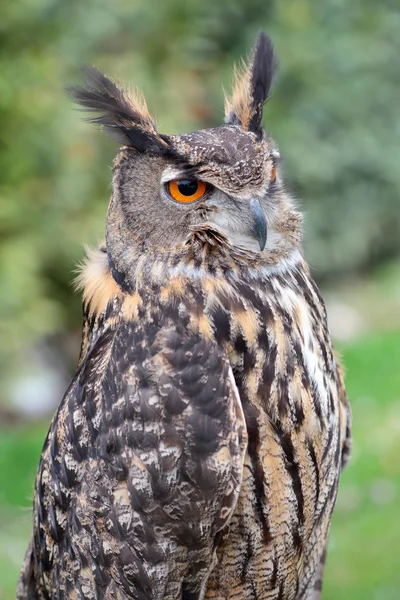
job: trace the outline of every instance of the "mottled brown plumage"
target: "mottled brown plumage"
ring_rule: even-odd
[[[101,112],[97,120],[125,145],[115,159],[113,193],[108,213],[105,246],[90,253],[77,283],[83,289],[85,318],[79,368],[54,417],[43,450],[36,482],[33,537],[22,569],[17,596],[20,600],[76,599],[199,600],[203,598],[249,600],[318,600],[329,527],[340,475],[350,450],[350,411],[339,366],[332,349],[323,302],[300,249],[301,219],[283,186],[275,143],[261,130],[261,111],[271,85],[273,58],[271,43],[261,34],[243,82],[237,83],[224,126],[180,136],[159,135],[143,104],[138,108],[118,86],[94,70],[89,71],[88,88],[75,88],[72,95],[87,108]],[[170,180],[195,182],[206,181],[208,191],[197,201],[178,204],[168,193]]]

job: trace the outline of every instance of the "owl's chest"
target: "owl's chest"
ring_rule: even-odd
[[[218,336],[218,325],[222,326],[219,333],[227,349],[244,411],[249,439],[244,466],[242,487],[238,503],[225,538],[218,551],[219,563],[209,582],[209,593],[246,598],[296,598],[300,590],[305,589],[321,557],[327,535],[330,515],[335,499],[339,469],[340,431],[339,399],[331,347],[323,312],[308,304],[302,296],[289,292],[280,295],[281,303],[276,296],[261,298],[253,293],[251,298],[223,312],[221,306],[211,316]],[[251,580],[254,588],[246,588]]]
[[[276,285],[265,289],[249,286],[242,286],[239,297],[222,297],[205,304],[205,313],[216,340],[226,348],[244,407],[248,404],[266,413],[269,419],[277,426],[287,430],[313,423],[315,418],[325,426],[329,420],[336,385],[334,360],[325,318],[324,307],[319,304],[318,299],[311,297],[305,298],[302,293],[291,288]]]

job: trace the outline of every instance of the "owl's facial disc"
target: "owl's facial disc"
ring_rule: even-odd
[[[185,173],[168,168],[164,171],[161,181],[162,188],[161,194],[175,205],[179,205],[190,214],[191,231],[196,233],[200,228],[202,232],[214,231],[222,235],[232,247],[237,247],[254,252],[263,251],[267,240],[267,221],[265,213],[258,199],[254,197],[244,199],[237,198],[193,176],[188,177]],[[188,240],[192,234],[189,233]]]

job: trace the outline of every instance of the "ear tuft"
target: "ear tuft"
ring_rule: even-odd
[[[246,65],[243,61],[240,68],[234,70],[232,98],[225,97],[226,124],[240,124],[244,130],[254,132],[260,139],[263,133],[261,125],[263,106],[268,99],[276,69],[272,41],[261,31],[256,42],[251,59]]]
[[[101,125],[110,136],[121,144],[131,146],[141,152],[149,152],[158,153],[168,146],[165,136],[160,136],[156,129],[155,123],[148,111],[144,98],[141,93],[130,94],[94,67],[86,66],[83,70],[86,82],[85,86],[78,85],[68,87],[67,91],[74,102],[82,106],[85,110],[97,112],[99,116],[89,117],[88,121]]]

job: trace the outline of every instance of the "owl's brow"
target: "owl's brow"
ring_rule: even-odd
[[[161,183],[165,183],[172,180],[177,179],[183,178],[192,179],[198,178],[199,168],[203,165],[196,165],[196,167],[187,163],[183,162],[175,166],[167,167],[163,172],[161,179]]]
[[[162,152],[165,157],[173,162],[177,170],[181,171],[186,176],[197,177],[197,172],[206,166],[206,162],[197,156],[194,164],[190,160],[190,153],[184,152],[180,152],[173,144],[172,138],[169,136],[162,136],[169,144]]]

